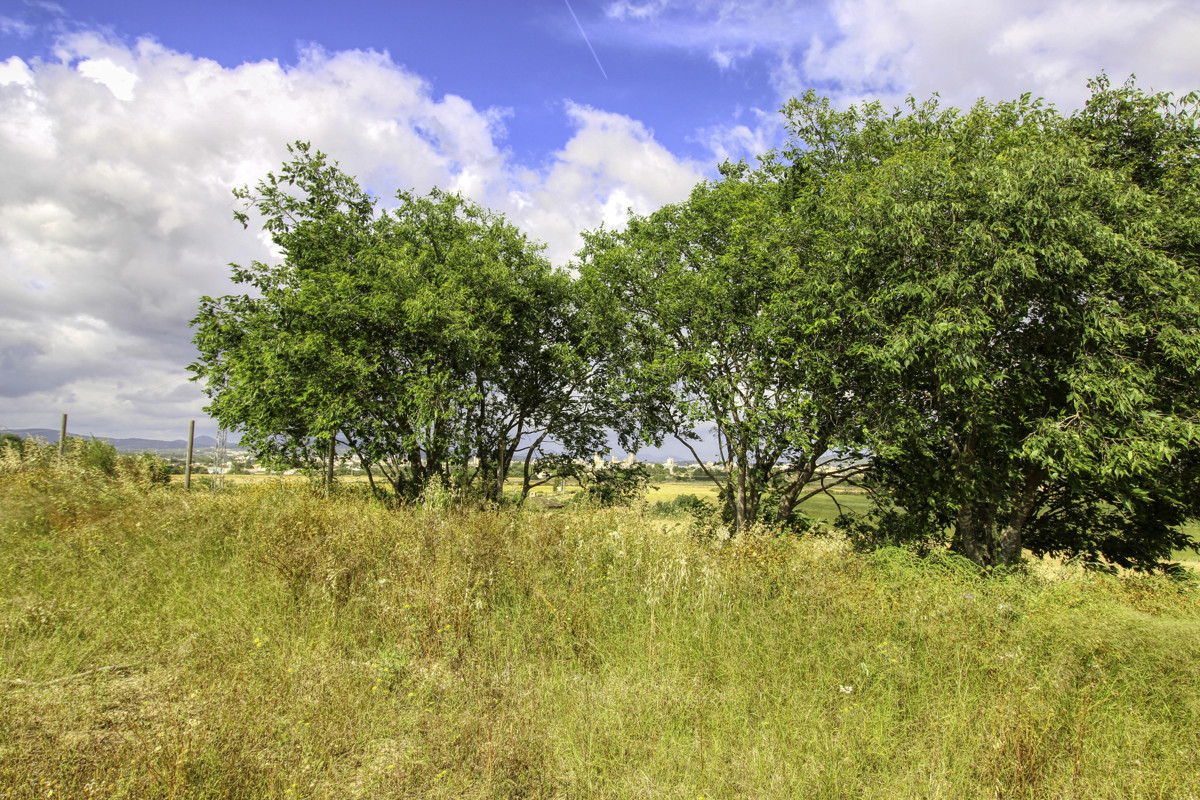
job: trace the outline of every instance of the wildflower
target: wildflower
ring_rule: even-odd
[[[851,685],[840,685],[839,683],[838,689],[840,693],[848,695],[852,693],[855,688]]]

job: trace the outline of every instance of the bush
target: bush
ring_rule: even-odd
[[[13,446],[6,437],[0,444],[0,472],[33,472],[60,468],[74,472],[76,477],[122,480],[144,487],[167,484],[170,480],[170,466],[154,453],[121,454],[107,441],[97,439],[67,438],[60,458],[58,445],[38,439],[20,440],[20,446]]]
[[[24,440],[20,437],[11,433],[0,434],[0,454],[11,448],[15,450],[18,457],[22,449]]]
[[[608,507],[629,506],[643,497],[649,487],[650,477],[648,468],[640,463],[626,466],[608,466],[598,469],[591,473],[591,483],[578,492],[573,499],[577,502],[598,507]]]
[[[654,504],[651,510],[656,515],[674,517],[689,515],[696,509],[703,509],[706,505],[705,501],[694,494],[682,494],[669,501],[659,501]]]

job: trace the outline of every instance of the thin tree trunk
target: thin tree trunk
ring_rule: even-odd
[[[788,522],[794,510],[801,491],[813,478],[819,457],[826,450],[826,443],[824,439],[812,448],[808,459],[804,467],[797,475],[794,481],[781,494],[777,512],[777,522],[782,525]]]
[[[737,478],[737,490],[735,507],[736,525],[739,532],[743,530],[753,523],[748,505],[747,492],[747,471],[745,463],[745,452],[738,452],[738,460],[736,468],[738,473]]]
[[[520,502],[523,503],[527,498],[531,489],[531,478],[532,460],[534,454],[548,435],[549,430],[548,427],[528,449],[523,465],[523,476]]]

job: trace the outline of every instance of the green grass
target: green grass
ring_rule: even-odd
[[[665,798],[868,797],[1184,798],[1200,796],[1200,599],[1194,590],[1154,578],[1023,574],[985,580],[953,557],[921,562],[896,549],[858,557],[834,539],[743,536],[726,545],[696,543],[679,524],[622,511],[484,512],[385,508],[354,491],[325,498],[299,483],[241,486],[215,495],[44,468],[0,472],[0,797],[215,798]],[[58,683],[50,681],[107,665],[123,667]]]

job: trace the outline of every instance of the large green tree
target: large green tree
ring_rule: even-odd
[[[950,525],[955,548],[982,565],[1005,564],[1019,558],[1022,547],[1148,568],[1189,542],[1179,525],[1197,513],[1200,404],[1200,270],[1197,263],[1197,106],[1195,96],[1178,101],[1098,81],[1086,109],[1069,119],[1027,97],[1011,103],[979,103],[966,112],[925,102],[889,114],[876,103],[840,111],[810,93],[785,108],[794,138],[793,162],[821,198],[809,208],[814,225],[825,232],[829,294],[864,385],[874,386],[866,428],[879,479],[899,508],[891,523],[928,534]]]
[[[669,435],[690,449],[699,463],[705,462],[694,448],[701,429],[712,426],[721,458],[731,468],[721,475],[705,470],[729,501],[738,530],[759,519],[764,499],[771,498],[770,518],[787,523],[800,503],[821,489],[806,489],[822,467],[830,485],[856,470],[856,466],[821,464],[831,449],[841,445],[847,429],[849,394],[839,387],[839,341],[827,336],[828,312],[811,296],[811,242],[806,227],[791,225],[796,188],[790,172],[768,156],[757,170],[742,164],[725,164],[720,180],[701,182],[684,202],[665,207],[646,217],[632,216],[622,232],[603,229],[589,233],[581,257],[581,282],[592,304],[591,327],[603,340],[621,342],[623,367],[618,379],[640,436],[657,443]]]
[[[301,142],[281,172],[235,194],[246,203],[237,216],[245,226],[256,211],[281,254],[280,263],[234,267],[234,282],[252,287],[251,293],[204,299],[194,323],[200,359],[191,366],[212,400],[208,410],[263,459],[289,465],[309,463],[327,451],[331,437],[359,456],[371,479],[380,473],[401,497],[416,497],[434,479],[498,499],[513,459],[523,456],[527,474],[538,454],[595,452],[604,440],[595,364],[583,353],[573,286],[567,274],[553,269],[534,244],[506,220],[456,195],[435,190],[423,196],[400,191],[396,208],[382,212],[352,178]]]

